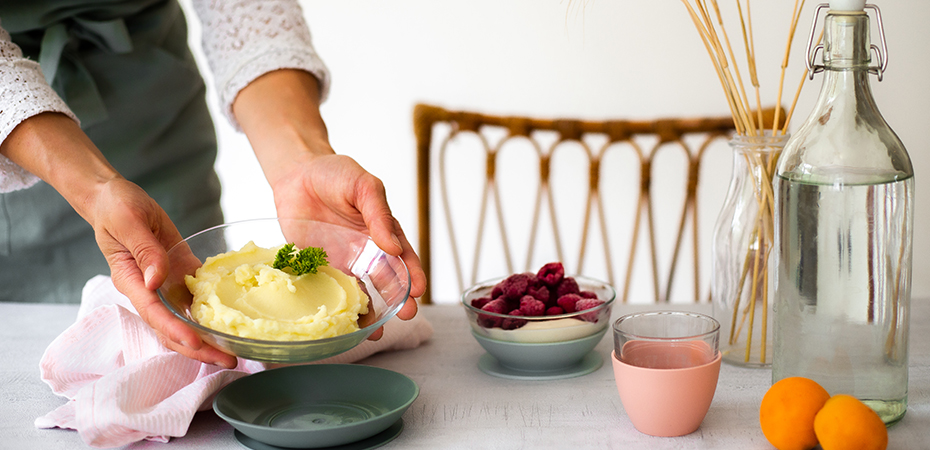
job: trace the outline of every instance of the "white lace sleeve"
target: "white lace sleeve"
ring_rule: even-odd
[[[46,82],[38,63],[24,58],[19,47],[12,43],[10,36],[4,29],[0,28],[0,144],[4,141],[16,126],[28,118],[43,112],[58,112],[66,114],[76,121],[78,120],[64,102]],[[0,154],[0,193],[4,193],[27,188],[38,182],[39,178],[14,163],[4,156]]]
[[[193,0],[193,5],[203,25],[203,42],[204,52],[214,75],[221,108],[234,128],[241,130],[232,113],[232,104],[241,89],[260,76],[271,71],[281,69],[301,69],[312,73],[320,83],[322,99],[326,98],[330,85],[329,72],[313,47],[310,33],[297,0]]]

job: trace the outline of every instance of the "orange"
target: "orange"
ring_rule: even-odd
[[[821,446],[825,450],[844,450],[848,449],[869,450],[885,450],[888,443],[888,435],[886,426],[876,412],[854,397],[843,394],[839,394],[832,397],[815,416],[814,429]]]
[[[763,397],[760,407],[760,424],[763,433],[770,443],[780,450],[807,450],[817,446],[818,440],[814,430],[814,417],[830,397],[829,393],[815,381],[802,377],[789,377],[774,383]]]

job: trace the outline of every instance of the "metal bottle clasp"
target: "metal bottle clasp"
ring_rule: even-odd
[[[874,11],[881,47],[874,44],[870,44],[870,51],[875,53],[878,64],[874,66],[869,66],[868,72],[877,75],[878,81],[882,81],[884,72],[887,66],[887,49],[880,9],[875,4],[866,4],[864,9],[870,9]],[[825,67],[820,64],[815,64],[816,53],[823,50],[823,44],[819,43],[814,47],[814,38],[820,12],[824,9],[829,9],[829,3],[821,3],[816,7],[814,17],[812,21],[805,62],[808,70],[808,76],[812,80],[815,74],[823,71]]]

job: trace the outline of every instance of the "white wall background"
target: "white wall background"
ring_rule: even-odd
[[[523,114],[547,118],[645,118],[728,114],[722,91],[684,6],[677,0],[628,1],[620,0],[474,0],[463,2],[424,0],[345,0],[341,1],[301,0],[317,49],[330,68],[335,83],[323,111],[335,150],[353,157],[384,181],[393,210],[413,243],[417,243],[415,145],[412,127],[412,108],[417,101],[496,114]],[[930,198],[924,191],[926,177],[930,177],[929,135],[926,131],[930,118],[930,90],[927,80],[930,69],[930,3],[923,0],[880,0],[890,60],[883,83],[873,79],[872,88],[882,113],[908,147],[917,175],[913,297],[930,297],[930,243],[926,231]],[[221,151],[217,167],[225,189],[223,201],[228,221],[275,216],[271,195],[244,136],[234,132],[220,115],[216,115]],[[752,8],[763,100],[768,106],[775,103],[777,82],[793,1],[753,1]],[[793,49],[783,104],[788,104],[804,66],[803,54],[815,3],[808,1]],[[435,273],[432,281],[436,301],[456,301],[450,273]],[[819,78],[806,86],[793,124],[797,127],[809,112],[820,85]],[[729,164],[721,164],[710,178],[729,179]],[[192,40],[199,49],[199,25],[191,11]],[[434,242],[434,254],[448,243],[442,237]],[[732,11],[734,2],[721,2],[721,7]],[[732,38],[737,39],[735,24],[730,27]]]

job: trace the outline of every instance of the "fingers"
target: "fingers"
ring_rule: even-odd
[[[190,358],[209,364],[217,365],[226,369],[234,369],[238,363],[238,359],[231,355],[225,353],[209,345],[205,345],[196,351],[178,344],[160,335],[159,337],[163,345],[169,349]]]
[[[203,362],[213,363],[218,360],[229,364],[229,359],[215,354],[216,349],[206,351],[198,334],[178,318],[162,303],[155,290],[164,283],[169,273],[169,264],[166,248],[182,240],[179,233],[164,211],[143,191],[133,184],[122,180],[116,180],[107,186],[97,203],[98,207],[94,216],[94,228],[98,244],[110,267],[112,280],[116,288],[129,298],[141,318],[161,336],[174,345],[168,347],[189,355],[198,355],[205,351],[204,356],[212,358]]]
[[[166,249],[150,230],[142,228],[135,228],[131,234],[124,239],[125,245],[130,252],[142,276],[142,285],[145,289],[153,291],[162,285],[167,277],[169,268],[168,259]]]
[[[411,245],[398,221],[392,214],[387,200],[384,186],[380,179],[368,172],[353,160],[344,156],[334,155],[315,159],[302,173],[305,178],[301,185],[305,187],[297,194],[285,184],[274,184],[276,206],[281,216],[303,216],[317,220],[328,221],[361,230],[363,226],[374,243],[386,253],[401,258],[410,276],[409,298],[405,306],[398,314],[403,319],[409,319],[415,316],[417,311],[416,298],[425,294],[427,279],[419,258]]]
[[[129,298],[141,318],[148,324],[160,335],[165,337],[178,346],[182,346],[193,351],[199,350],[202,346],[202,341],[195,331],[189,327],[171,313],[158,297],[156,293],[148,289],[142,284],[141,275],[137,270],[132,274],[118,266],[111,266],[111,273],[115,287]]]
[[[380,340],[383,336],[384,331],[383,327],[380,327],[372,333],[368,338],[368,340],[375,341]]]
[[[163,283],[168,274],[168,265],[167,248],[181,240],[181,236],[164,211],[143,191],[133,184],[121,180],[113,183],[105,195],[101,195],[94,223],[94,228],[98,243],[111,266],[119,265],[126,282],[133,283],[139,282],[144,289],[153,290]]]
[[[398,231],[394,234],[399,240],[403,250],[399,256],[405,265],[410,277],[410,289],[407,301],[398,316],[404,320],[408,320],[416,315],[417,309],[417,299],[425,293],[427,280],[418,256],[413,249],[402,230],[398,222],[391,216],[391,221],[393,225],[393,229]],[[401,270],[398,266],[395,270]]]
[[[411,280],[410,298],[418,298],[425,293],[427,280],[419,258],[407,239],[396,219],[391,218],[394,222],[394,227],[397,232],[396,234],[402,243],[403,252],[399,255],[407,267]]]
[[[410,296],[414,298],[420,297],[425,293],[427,280],[419,258],[409,242],[398,221],[393,216],[388,205],[384,188],[380,180],[369,174],[361,182],[364,187],[358,189],[358,198],[356,202],[359,210],[372,238],[377,245],[388,254],[401,257],[407,267],[411,280],[411,289]]]
[[[418,310],[418,305],[416,299],[412,298],[409,298],[402,308],[397,312],[397,317],[403,320],[409,320],[413,318],[417,314]]]
[[[204,343],[196,332],[172,314],[164,305],[154,292],[144,288],[140,288],[138,283],[127,285],[124,278],[114,278],[114,282],[121,291],[130,298],[141,318],[153,328],[159,336],[164,346],[183,355],[205,363],[217,365],[228,369],[235,368],[237,364],[236,358]]]
[[[388,254],[399,256],[404,252],[403,242],[398,234],[399,230],[396,219],[392,215],[386,196],[383,184],[378,178],[366,173],[360,179],[355,202],[357,208],[361,215],[369,234],[377,245]]]

